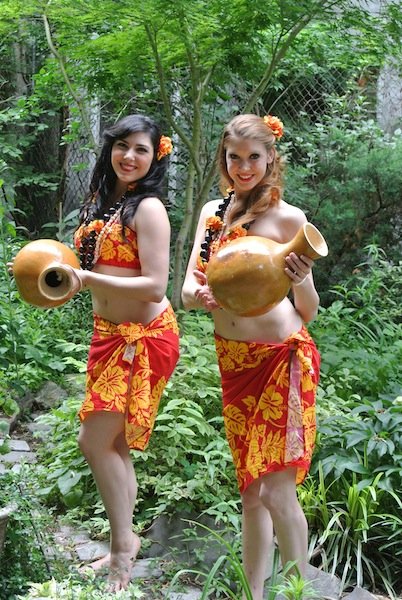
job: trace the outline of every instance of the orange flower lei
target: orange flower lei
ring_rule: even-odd
[[[227,244],[231,241],[240,237],[243,237],[247,235],[247,230],[241,226],[237,226],[234,228],[229,230],[227,234],[216,240],[211,243],[210,248],[210,255],[213,256],[219,249]]]
[[[87,227],[87,232],[94,231],[95,231],[98,233],[103,229],[105,222],[104,224],[104,220],[98,219],[94,219]]]
[[[215,231],[220,231],[222,228],[223,223],[222,219],[218,216],[214,215],[214,216],[209,217],[206,222],[206,228]]]
[[[157,155],[157,159],[158,161],[165,156],[171,153],[173,148],[172,142],[170,137],[168,137],[163,135],[161,136]]]
[[[283,136],[284,132],[284,126],[282,122],[281,122],[279,118],[272,115],[268,115],[264,117],[263,116],[263,120],[266,125],[270,128],[273,134],[278,140]]]
[[[197,269],[205,273],[209,259],[221,248],[236,238],[246,236],[251,223],[246,223],[240,226],[236,226],[228,230],[226,234],[222,236],[221,233],[225,226],[223,218],[234,192],[232,189],[220,205],[215,215],[207,218],[206,223],[206,233],[205,240],[201,245],[201,251],[197,261]]]

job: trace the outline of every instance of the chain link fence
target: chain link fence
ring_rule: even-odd
[[[264,100],[264,105],[270,113],[278,115],[285,123],[285,128],[294,132],[301,131],[310,123],[315,123],[325,115],[331,115],[330,98],[343,96],[351,90],[351,81],[355,82],[355,93],[363,93],[367,102],[373,119],[377,119],[384,130],[391,133],[400,123],[402,116],[402,78],[396,67],[389,63],[381,73],[351,73],[336,69],[323,71],[308,77],[303,75],[291,82],[279,96],[268,92]],[[87,140],[83,140],[58,147],[59,179],[58,202],[62,204],[64,216],[80,206],[88,191],[90,178],[96,159],[95,152],[87,149]],[[90,118],[92,133],[95,140],[99,143],[102,127],[102,115],[99,105],[95,104],[91,106]],[[42,172],[45,165],[49,164],[49,143],[38,148],[33,159],[33,169]],[[175,195],[180,194],[181,180],[185,173],[185,168],[181,170],[181,178],[176,173],[178,166],[172,157],[170,178],[175,189]],[[295,146],[293,159],[298,160],[297,149]],[[52,151],[56,153],[56,144],[52,144]],[[107,114],[108,123],[112,120]],[[179,155],[179,146],[175,151]],[[64,127],[59,127],[60,132]]]

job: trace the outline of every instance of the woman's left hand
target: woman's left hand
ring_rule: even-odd
[[[285,258],[288,267],[285,267],[285,271],[295,286],[302,284],[310,273],[314,263],[312,259],[303,255],[298,256],[296,253],[292,252]]]

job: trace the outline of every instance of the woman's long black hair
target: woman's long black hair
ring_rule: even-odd
[[[135,190],[127,191],[124,196],[121,219],[123,227],[131,221],[141,200],[150,196],[162,199],[163,182],[167,166],[167,160],[166,156],[157,161],[157,156],[161,135],[159,127],[152,119],[144,115],[134,114],[125,117],[106,129],[103,134],[104,141],[91,178],[89,193],[86,198],[80,214],[80,223],[87,219],[103,218],[103,214],[108,206],[115,187],[117,177],[112,167],[111,160],[112,147],[116,140],[123,139],[133,133],[144,132],[149,134],[153,146],[154,154],[150,168],[147,174],[136,182]]]

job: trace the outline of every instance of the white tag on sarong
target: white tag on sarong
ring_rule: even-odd
[[[134,359],[136,352],[136,343],[132,343],[127,345],[124,352],[123,359],[124,360],[130,363],[132,363]]]

